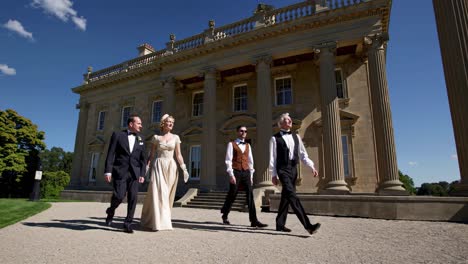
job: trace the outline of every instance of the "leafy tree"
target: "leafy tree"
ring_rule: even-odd
[[[61,147],[53,147],[49,150],[44,150],[40,155],[42,166],[42,170],[45,171],[50,172],[63,171],[69,174],[71,174],[72,161],[73,153],[64,151]]]
[[[441,196],[448,196],[451,190],[453,189],[452,184],[456,182],[454,182],[450,185],[448,182],[442,181],[441,182],[435,183],[423,183],[419,189],[418,187],[417,195],[422,195]]]
[[[416,191],[413,180],[411,177],[405,174],[403,174],[400,170],[398,171],[399,175],[399,180],[403,183],[404,187],[409,193],[410,195],[414,195],[416,192]]]
[[[37,126],[28,119],[20,115],[12,109],[8,109],[4,111],[0,110],[0,196],[13,197],[26,197],[30,192],[34,178],[34,173],[37,168],[39,152],[45,148],[44,137],[44,132],[38,130]]]
[[[60,194],[69,183],[70,182],[70,178],[69,174],[63,171],[55,171],[53,172],[45,172],[41,181],[41,198],[59,198]]]

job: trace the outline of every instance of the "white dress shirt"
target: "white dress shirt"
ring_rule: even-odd
[[[229,176],[234,176],[232,165],[233,153],[233,147],[231,142],[229,142],[227,146],[226,156],[225,161],[227,168],[227,172]],[[251,146],[249,147],[248,160],[248,165],[250,173],[251,179],[252,179],[254,171],[254,164]],[[244,153],[246,148],[246,144],[248,144],[249,143],[241,144],[239,143],[244,141],[240,140],[239,138],[234,141],[238,146],[241,150],[243,154]]]
[[[272,177],[278,177],[277,173],[276,166],[277,159],[276,138],[273,136],[270,141],[270,155],[269,170]],[[298,152],[299,159],[307,166],[313,170],[315,170],[313,161],[309,159],[301,138],[298,135],[298,141],[299,145]],[[294,149],[295,145],[294,140],[292,134],[284,133],[281,131],[281,135],[287,146],[289,150],[289,158],[291,161],[294,157]]]
[[[136,138],[137,137],[133,134],[130,134],[130,132],[128,132],[128,137],[129,147],[130,153],[132,153],[134,146]]]

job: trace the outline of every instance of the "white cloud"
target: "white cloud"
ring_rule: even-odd
[[[418,164],[418,163],[414,161],[411,161],[407,163],[411,166],[417,166]]]
[[[458,158],[457,154],[453,154],[449,157],[451,157],[451,159],[456,160],[458,160]]]
[[[26,31],[20,22],[16,20],[9,19],[8,22],[2,26],[20,35],[21,36],[31,40],[34,40],[31,32]]]
[[[36,8],[41,8],[47,13],[55,16],[66,23],[70,18],[80,30],[85,31],[86,29],[86,19],[83,17],[78,17],[77,11],[72,8],[73,2],[69,0],[33,0],[31,5]]]
[[[16,70],[14,68],[10,68],[8,65],[4,64],[0,64],[0,72],[5,75],[16,75]]]

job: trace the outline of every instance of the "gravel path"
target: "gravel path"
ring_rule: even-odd
[[[107,203],[84,203],[54,203],[50,209],[16,224],[0,229],[0,263],[168,263],[351,263],[468,263],[468,225],[455,223],[437,222],[380,220],[357,218],[310,216],[313,223],[320,222],[323,227],[315,234],[310,237],[293,214],[288,215],[287,226],[293,230],[291,233],[281,233],[274,231],[275,213],[259,213],[259,220],[270,225],[265,229],[250,228],[247,213],[233,212],[230,215],[231,226],[220,225],[221,216],[218,210],[174,208],[173,215],[174,230],[155,232],[141,230],[136,226],[135,234],[126,234],[120,230],[126,210],[126,203],[117,209],[113,228],[103,225]],[[138,223],[141,213],[141,205],[138,204],[135,216]]]

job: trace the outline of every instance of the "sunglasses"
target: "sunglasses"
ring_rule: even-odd
[[[239,130],[240,133],[247,133],[247,130]]]

